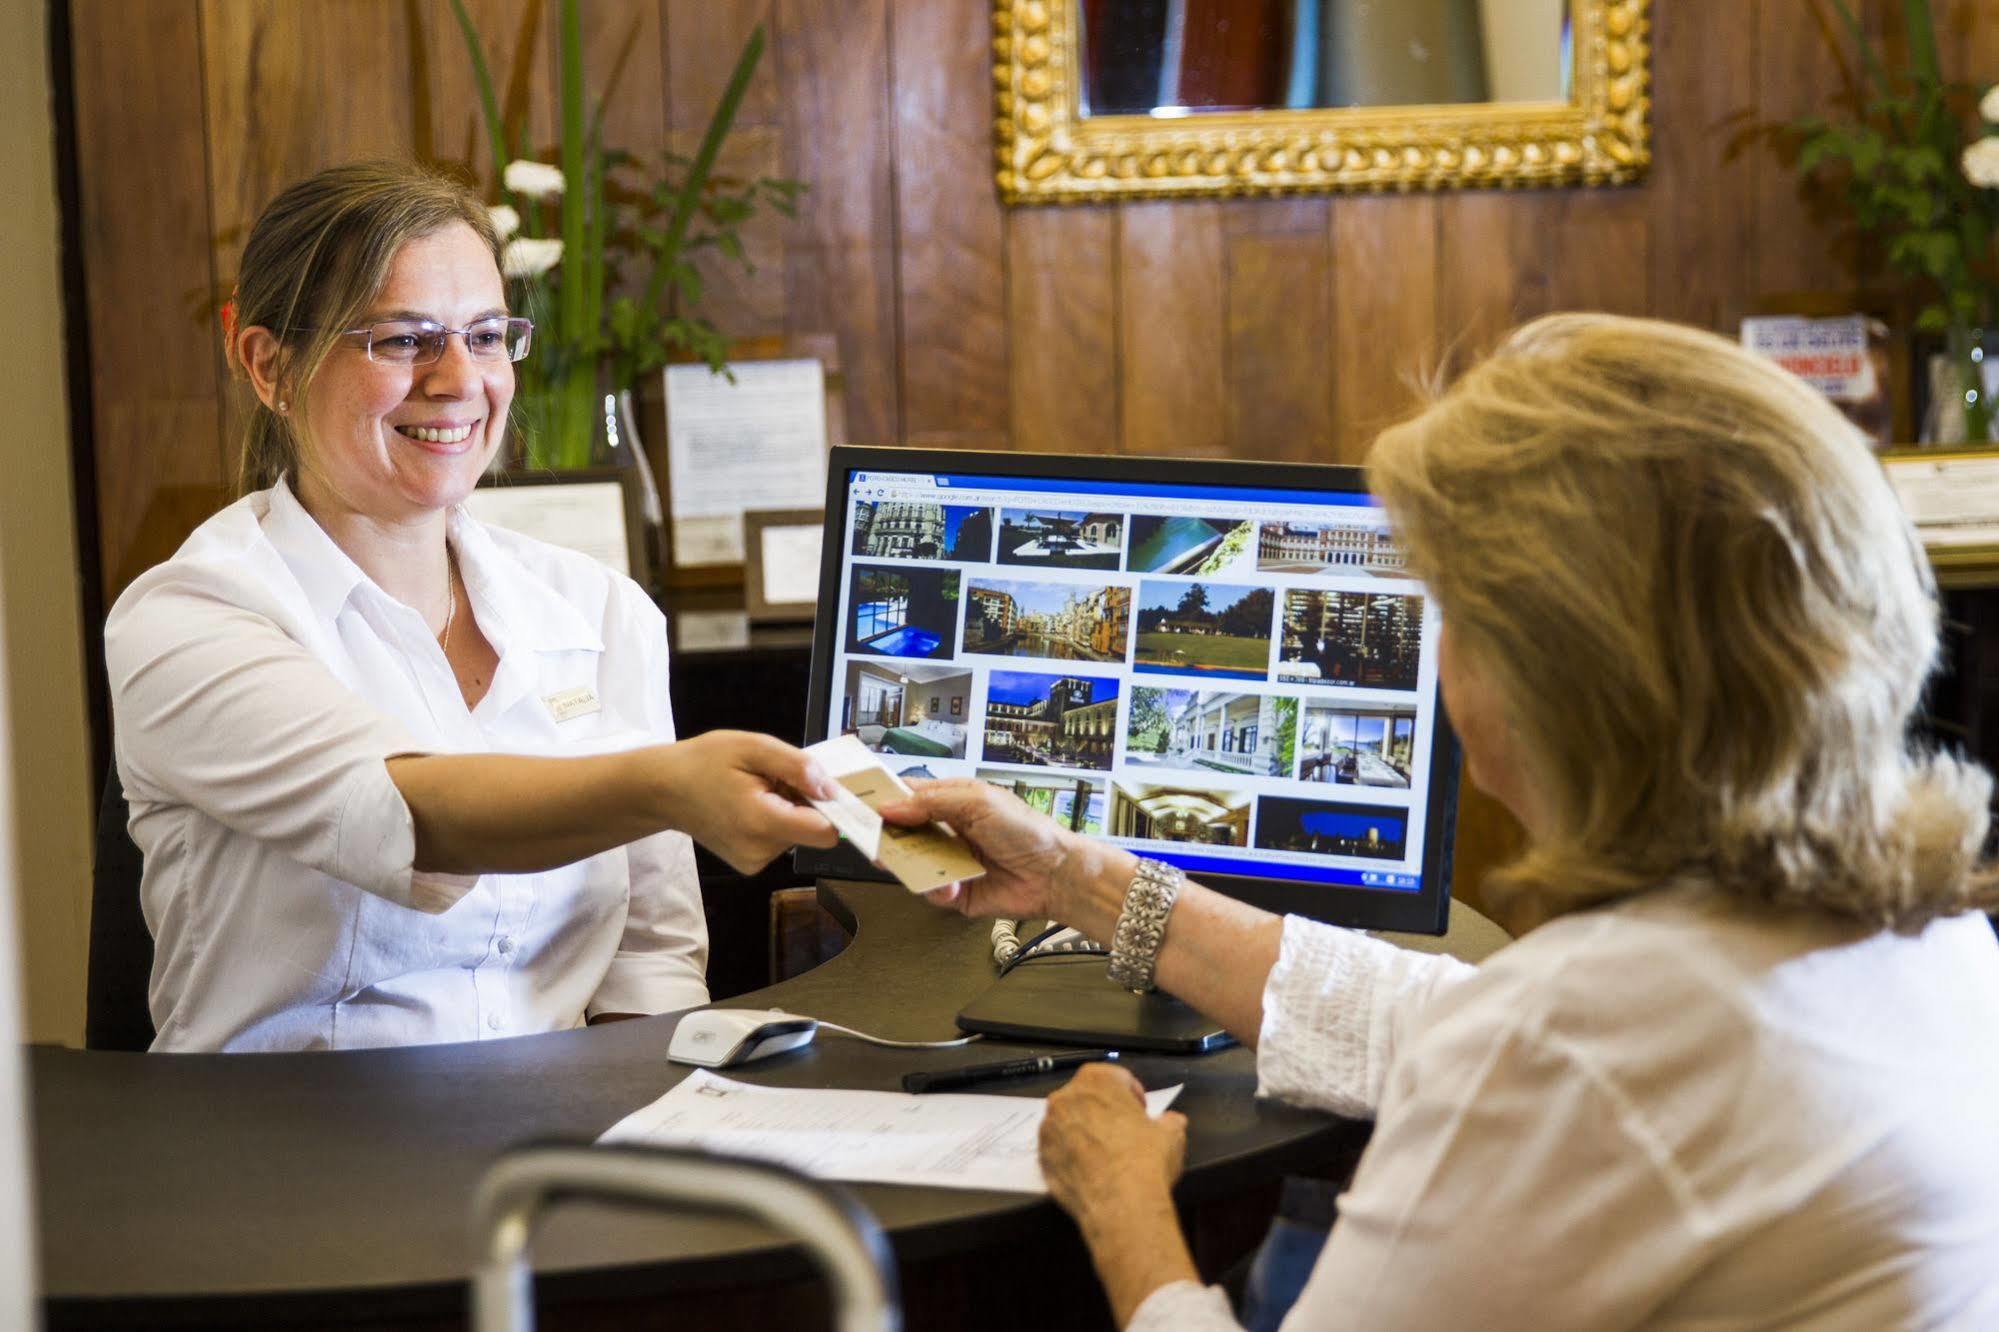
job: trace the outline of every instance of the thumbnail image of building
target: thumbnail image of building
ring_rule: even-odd
[[[1146,580],[1140,588],[1133,667],[1139,673],[1182,673],[1220,678],[1262,680],[1268,676],[1274,602],[1271,588]]]
[[[936,558],[945,552],[944,539],[945,516],[943,505],[927,503],[882,502],[874,504],[872,520],[864,537],[857,532],[855,553],[862,556]]]
[[[862,557],[983,561],[989,557],[991,538],[990,511],[976,507],[943,505],[927,502],[861,502],[855,507],[852,553]]]
[[[1304,682],[1413,690],[1417,686],[1423,606],[1421,596],[1357,592],[1337,592],[1292,589],[1285,594],[1278,671],[1279,679]]]
[[[1349,569],[1379,573],[1401,573],[1407,561],[1384,528],[1355,523],[1310,524],[1306,523],[1263,523],[1258,535],[1258,568],[1265,571],[1320,572],[1336,569]]]
[[[1053,568],[1116,570],[1122,557],[1123,515],[1069,511],[1008,509],[1000,512],[1000,534],[996,556],[998,563]]]
[[[1217,846],[1247,846],[1252,797],[1244,792],[1205,789],[1173,785],[1134,783],[1121,780],[1112,782],[1109,834],[1116,837]]]
[[[1191,769],[1200,768],[1256,776],[1290,776],[1280,758],[1280,739],[1287,721],[1295,725],[1297,702],[1288,698],[1254,693],[1135,689],[1130,710],[1131,733],[1126,746],[1126,765]]]
[[[1118,683],[1114,680],[995,671],[989,677],[985,721],[984,758],[996,762],[1107,770],[1111,765],[1117,721]]]
[[[1124,656],[1130,617],[1130,590],[1121,586],[1092,588],[1071,584],[976,580],[969,584],[963,648],[966,652],[1085,661],[1121,661]]]

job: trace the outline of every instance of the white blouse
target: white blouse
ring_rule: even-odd
[[[659,1012],[705,1004],[706,929],[689,838],[671,831],[544,873],[469,877],[415,873],[412,820],[384,760],[409,753],[590,754],[673,740],[664,619],[643,592],[595,561],[450,513],[449,536],[476,621],[500,658],[488,693],[469,712],[442,651],[420,614],[383,593],[325,534],[282,483],[225,508],[120,596],[105,625],[117,765],[131,808],[130,831],[144,855],[142,905],[157,946],[149,993],[158,1051],[332,1049],[480,1039],[572,1027],[594,1012]]]
[[[1377,1125],[1323,1252],[1283,1328],[1303,1329],[1812,1329],[1999,1328],[1999,947],[1983,917],[1958,916],[1909,937],[1738,904],[1699,888],[1678,888],[1552,922],[1473,968],[1295,918],[1286,919],[1280,958],[1267,983],[1258,1058],[1260,1093],[1353,1116],[1376,1112]],[[1221,1291],[1181,1281],[1155,1291],[1129,1325],[1138,1332],[1235,1328]]]

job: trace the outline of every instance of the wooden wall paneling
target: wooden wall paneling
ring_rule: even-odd
[[[1460,338],[1465,358],[1488,349],[1510,328],[1544,314],[1583,309],[1643,315],[1650,304],[1650,218],[1644,186],[1607,189],[1465,193],[1446,200],[1439,235],[1439,330],[1448,338]]]
[[[1118,214],[1107,207],[1014,209],[1007,219],[1010,396],[1013,448],[1031,452],[1114,453],[1122,434],[1118,366]]]
[[[1228,263],[1225,230],[1228,204],[1197,201],[1164,201],[1129,205],[1121,209],[1118,276],[1120,400],[1123,406],[1119,447],[1125,453],[1145,455],[1228,456]]]
[[[787,332],[801,334],[837,332],[844,372],[847,440],[862,444],[894,443],[900,419],[895,264],[896,243],[889,140],[891,70],[889,57],[887,0],[857,0],[830,7],[810,0],[779,0],[777,7],[778,74],[783,90],[783,126],[795,174],[810,183],[797,223],[789,229]]]
[[[800,164],[789,153],[782,119],[780,58],[773,0],[668,0],[664,27],[668,139],[672,149],[690,157],[698,146],[743,47],[759,23],[765,28],[766,49],[718,162],[719,173],[740,178],[797,176]],[[767,209],[742,229],[741,236],[755,270],[747,272],[712,251],[695,258],[704,283],[701,312],[730,336],[753,337],[785,331],[789,306],[788,248],[800,225]]]
[[[1435,367],[1440,353],[1437,332],[1437,237],[1440,200],[1431,194],[1339,197],[1332,205],[1333,320],[1330,348],[1333,359],[1333,461],[1359,464],[1375,434],[1408,413],[1418,400],[1414,385]]]
[[[92,379],[76,388],[92,395],[101,592],[106,607],[139,572],[171,554],[189,530],[227,498],[229,484],[221,435],[219,330],[214,314],[219,297],[210,249],[201,84],[188,74],[202,63],[195,0],[131,7],[114,0],[74,0],[71,9],[80,226]]]
[[[209,196],[216,270],[233,282],[241,249],[260,210],[284,187],[327,166],[359,158],[410,154],[415,143],[410,95],[410,41],[406,9],[365,0],[325,0],[306,6],[279,0],[203,0],[201,65],[207,112]],[[223,398],[226,459],[232,477],[236,469],[246,391],[238,387]]]
[[[1566,210],[1560,193],[1547,191],[1468,191],[1440,198],[1437,277],[1437,329],[1442,362],[1449,370],[1461,369],[1491,349],[1508,330],[1536,316],[1564,307],[1555,273],[1556,265],[1592,262],[1586,250],[1592,238],[1580,233],[1570,238],[1561,224]]]
[[[1770,150],[1747,135],[1754,125],[1757,101],[1756,6],[1745,4],[1705,8],[1670,3],[1653,7],[1653,168],[1643,193],[1650,207],[1651,313],[1734,335],[1753,298],[1758,231],[1758,159]]]
[[[1999,83],[1999,10],[1991,0],[1941,0],[1937,13],[1940,59],[1947,76],[1971,84],[1981,96],[1987,88]]]
[[[930,0],[892,5],[890,39],[894,83],[892,133],[898,249],[897,292],[900,331],[901,441],[911,445],[1007,448],[1009,403],[1004,221],[992,178],[989,5],[986,0]]]
[[[1563,191],[1554,197],[1545,228],[1539,229],[1546,280],[1546,310],[1600,311],[1642,317],[1652,310],[1651,255],[1652,240],[1651,201],[1643,187]]]
[[[1296,461],[1329,461],[1333,437],[1332,274],[1329,200],[1319,198],[1248,201],[1226,205],[1228,452],[1235,457]]]
[[[1756,40],[1757,125],[1763,133],[1756,149],[1755,219],[1759,237],[1755,297],[1759,304],[1768,299],[1851,287],[1855,282],[1853,256],[1844,241],[1839,198],[1820,187],[1805,188],[1786,153],[1777,150],[1777,136],[1797,117],[1829,114],[1848,87],[1848,74],[1858,75],[1853,45],[1826,0],[1758,0]],[[1871,33],[1881,32],[1882,0],[1855,3]]]

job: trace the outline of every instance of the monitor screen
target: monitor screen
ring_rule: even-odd
[[[832,450],[821,591],[814,640],[807,741],[853,733],[904,778],[976,777],[1008,791],[1068,828],[1180,866],[1192,877],[1247,902],[1345,924],[1436,933],[1445,929],[1457,753],[1438,701],[1435,609],[1410,576],[1358,469],[1307,465],[840,447]],[[801,851],[802,873],[866,875],[857,853]]]

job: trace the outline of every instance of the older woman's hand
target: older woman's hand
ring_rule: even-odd
[[[668,820],[744,875],[753,873],[793,846],[836,846],[838,835],[824,815],[798,801],[832,796],[832,782],[805,752],[768,735],[726,730],[709,732],[656,750],[664,769],[664,796]]]
[[[1123,1214],[1128,1203],[1167,1197],[1183,1166],[1186,1141],[1186,1117],[1170,1111],[1155,1119],[1148,1114],[1143,1086],[1129,1071],[1109,1062],[1084,1065],[1066,1086],[1051,1095],[1039,1135],[1039,1156],[1053,1199],[1082,1224]]]
[[[914,782],[911,800],[880,807],[880,813],[891,823],[910,825],[932,820],[943,821],[964,839],[987,870],[985,877],[939,889],[927,895],[934,904],[953,907],[968,916],[1022,919],[1063,918],[1062,890],[1084,877],[1097,858],[1125,853],[1090,843],[993,785],[973,778]]]

